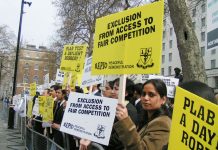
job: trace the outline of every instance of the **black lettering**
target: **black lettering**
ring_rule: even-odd
[[[182,139],[182,143],[185,143],[186,146],[187,144],[188,140],[187,142],[188,138],[188,134],[184,131],[183,132]]]
[[[213,111],[209,110],[208,109],[208,113],[206,122],[211,125],[215,125],[214,124],[215,113]]]
[[[192,150],[196,149],[195,148],[195,139],[191,136],[190,135],[189,144],[189,148]]]
[[[197,135],[199,131],[199,123],[197,121],[193,120],[192,133],[196,134]]]
[[[202,106],[200,106],[200,109],[199,109],[197,117],[204,121],[204,107]]]
[[[185,128],[186,126],[186,116],[183,112],[180,122],[180,124],[184,126]]]
[[[191,108],[190,113],[194,115],[196,115],[196,110],[194,110],[194,101],[191,101]]]
[[[202,140],[203,137],[203,139],[206,143],[206,128],[207,127],[203,126],[199,135],[199,136]]]
[[[204,146],[198,141],[197,140],[197,145],[196,150],[203,150],[204,148]]]
[[[187,109],[185,108],[190,106],[190,102],[189,98],[185,97],[185,99],[183,109],[185,110]]]

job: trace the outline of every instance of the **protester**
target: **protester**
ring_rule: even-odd
[[[114,85],[113,81],[109,81],[104,84],[106,85],[102,87],[101,92],[102,90],[102,95],[105,97],[111,98],[112,97],[113,83]]]
[[[57,97],[58,101],[57,105],[55,109],[54,115],[54,119],[52,124],[51,127],[53,128],[53,132],[54,140],[57,144],[63,147],[64,145],[62,132],[59,131],[60,127],[63,117],[64,112],[66,105],[66,101],[65,97],[67,93],[67,91],[65,90],[58,89],[57,92]]]
[[[114,127],[116,131],[126,150],[161,150],[168,142],[170,130],[171,122],[168,112],[164,106],[167,98],[167,90],[166,86],[164,82],[158,79],[152,79],[145,82],[143,86],[143,90],[141,98],[142,105],[143,109],[147,112],[148,121],[146,125],[145,124],[138,134],[136,127],[128,115],[128,112],[126,106],[122,104],[118,104],[117,108],[116,115],[119,121],[115,123]]]
[[[184,89],[201,97],[215,104],[217,104],[217,102],[215,98],[215,95],[212,88],[211,88],[206,84],[199,81],[187,81],[189,82],[185,82],[180,85],[180,87]]]
[[[183,75],[181,73],[181,69],[176,67],[174,70],[175,72],[175,76],[174,77],[178,79],[179,79],[179,83],[182,83],[183,79]]]

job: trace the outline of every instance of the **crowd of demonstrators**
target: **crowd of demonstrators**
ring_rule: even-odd
[[[147,80],[144,84],[140,83],[136,84],[131,80],[127,78],[125,92],[125,100],[123,104],[118,104],[116,110],[116,114],[108,146],[101,145],[106,150],[137,150],[145,149],[148,150],[154,150],[158,149],[162,150],[167,149],[171,124],[172,108],[173,105],[167,97],[167,89],[165,84],[162,80],[154,79]],[[50,89],[46,89],[43,95],[47,96],[48,92],[54,100],[54,110],[53,108],[54,117],[52,123],[51,128],[47,128],[46,132],[47,136],[55,141],[60,146],[64,147],[64,140],[63,133],[59,131],[66,105],[68,96],[71,91],[79,93],[83,93],[83,89],[78,86],[72,89],[62,91],[61,86],[53,85]],[[217,104],[213,90],[205,84],[197,81],[182,82],[182,79],[179,86],[216,104]],[[90,90],[91,94],[115,99],[118,99],[119,89],[119,78],[112,81],[108,81],[102,85],[93,85]],[[94,150],[90,140],[82,139],[79,140],[78,138],[68,134],[65,134],[68,139],[70,147],[70,150]],[[43,134],[44,128],[35,126],[35,121],[33,126],[34,130],[42,134]],[[39,96],[38,92],[33,99],[33,104],[35,99]],[[53,146],[52,149],[56,150]]]

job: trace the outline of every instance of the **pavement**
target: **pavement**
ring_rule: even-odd
[[[8,107],[6,103],[0,100],[0,150],[25,150],[24,142],[21,138],[21,134],[19,129],[16,128],[16,121],[15,124],[15,128],[13,129],[7,129],[8,117]]]

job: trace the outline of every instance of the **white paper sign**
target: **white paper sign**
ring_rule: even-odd
[[[84,70],[82,79],[82,83],[81,87],[85,87],[97,84],[99,84],[103,83],[103,75],[99,75],[93,76],[91,74],[91,69],[92,57],[90,57],[86,59]]]
[[[32,114],[36,116],[39,116],[39,102],[37,97],[35,100],[35,103],[33,107]]]
[[[167,88],[167,97],[172,98],[174,98],[175,94],[175,87],[178,86],[179,82],[179,79],[175,78],[160,76],[153,75],[149,75],[149,79],[159,79],[161,80],[166,84]]]
[[[118,101],[115,99],[107,98],[103,97],[77,93],[73,92],[71,92],[69,96],[69,97],[63,118],[61,125],[60,131],[76,136],[81,138],[88,139],[95,142],[105,145],[108,145],[112,128],[115,116],[115,112]]]
[[[58,83],[63,83],[64,77],[64,72],[60,71],[60,69],[57,69],[56,78],[55,82]]]

